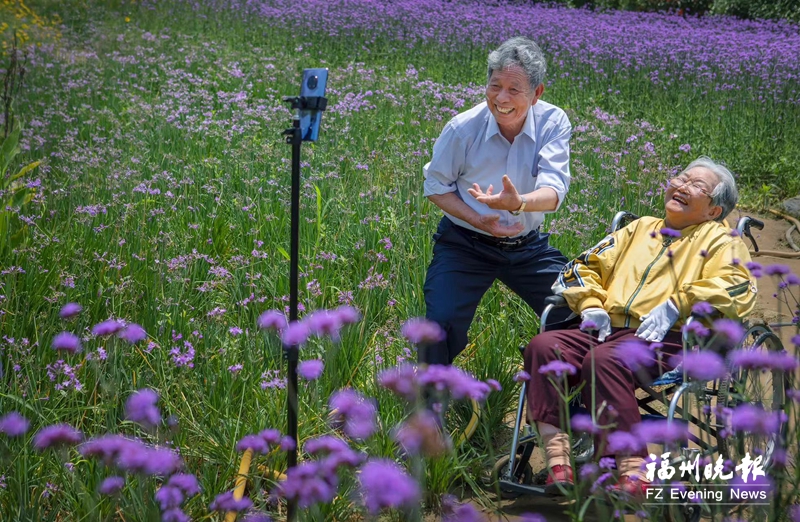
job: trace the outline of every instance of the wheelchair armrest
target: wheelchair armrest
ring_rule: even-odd
[[[545,306],[550,305],[556,308],[561,308],[567,306],[566,299],[560,295],[553,295],[545,298],[544,302]]]

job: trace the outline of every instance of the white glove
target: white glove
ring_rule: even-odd
[[[656,307],[649,313],[641,317],[641,324],[636,332],[636,336],[648,342],[659,342],[663,340],[667,333],[672,327],[680,316],[680,312],[670,299]]]
[[[589,321],[595,324],[597,327],[590,330],[598,330],[598,341],[602,343],[611,333],[610,317],[604,309],[597,307],[593,307],[585,309],[581,313],[581,318],[583,322]],[[584,331],[591,331],[588,329],[581,329]]]

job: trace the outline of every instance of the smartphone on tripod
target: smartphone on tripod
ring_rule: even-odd
[[[328,74],[328,68],[304,69],[300,96],[308,98],[311,97],[325,97]],[[319,133],[321,119],[323,111],[316,109],[300,108],[300,125],[302,141],[317,141]]]

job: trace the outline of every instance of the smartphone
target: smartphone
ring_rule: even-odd
[[[304,69],[300,97],[324,97],[325,95],[328,73],[327,68]],[[317,141],[319,133],[322,111],[316,110],[300,109],[300,124],[302,141]]]

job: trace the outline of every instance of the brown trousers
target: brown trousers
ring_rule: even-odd
[[[524,355],[525,369],[531,376],[528,386],[527,397],[529,412],[528,422],[544,422],[558,427],[563,425],[562,418],[565,407],[556,389],[545,374],[539,374],[539,368],[555,360],[561,360],[576,366],[577,374],[566,376],[569,387],[575,387],[585,382],[582,392],[583,403],[587,410],[591,408],[593,391],[597,410],[605,403],[602,414],[597,419],[601,426],[616,423],[615,430],[630,431],[631,427],[642,421],[635,395],[638,382],[650,379],[673,367],[668,363],[671,356],[682,351],[681,332],[670,331],[662,342],[662,360],[660,364],[654,355],[655,365],[639,370],[635,373],[622,364],[614,348],[627,341],[637,340],[634,329],[615,328],[605,342],[599,343],[595,335],[583,332],[575,326],[565,330],[547,331],[534,337],[526,348]],[[594,355],[595,382],[592,390],[592,351]],[[604,446],[601,440],[596,440],[596,447]],[[640,456],[647,456],[645,451]]]

